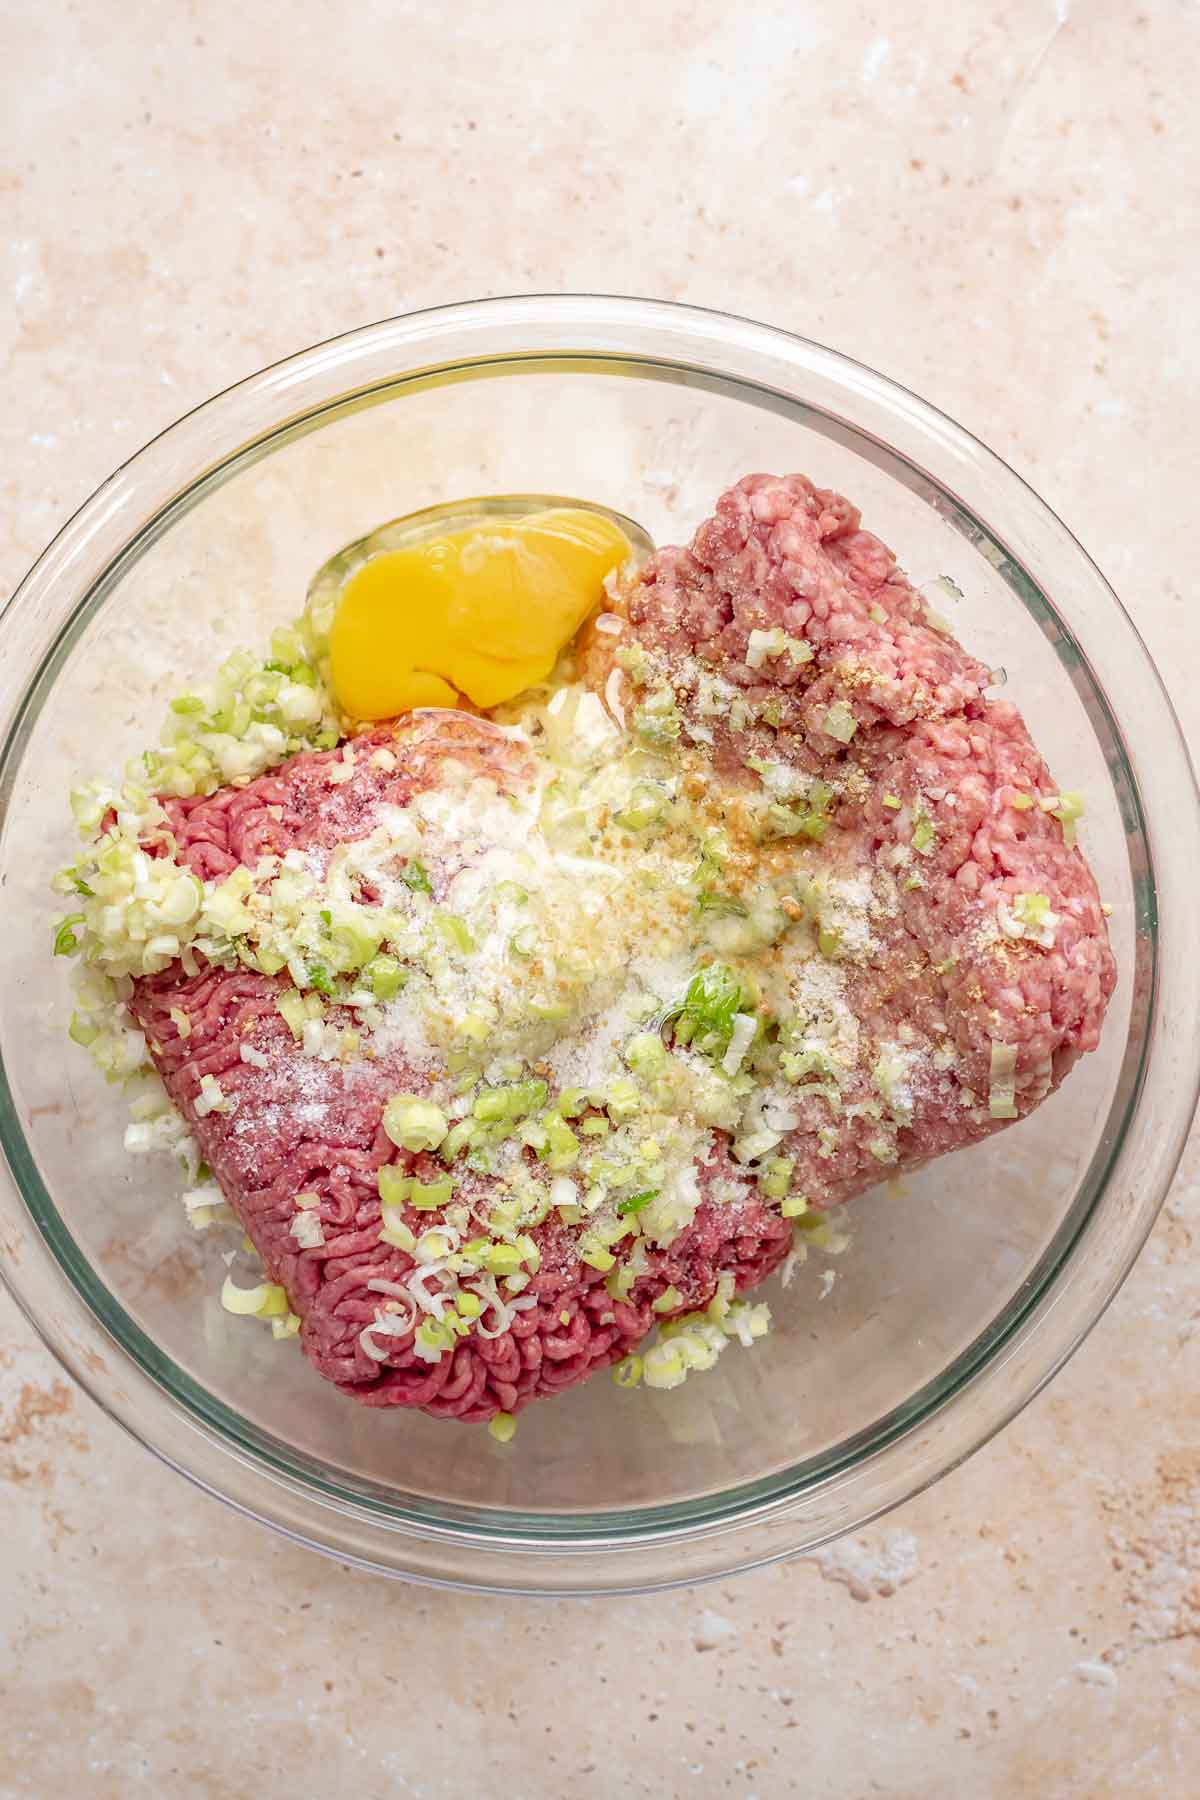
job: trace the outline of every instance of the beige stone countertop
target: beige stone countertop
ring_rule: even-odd
[[[1184,0],[966,0],[936,9],[912,0],[650,0],[627,9],[593,0],[363,0],[358,6],[47,0],[0,8],[0,335],[6,403],[0,425],[0,596],[9,592],[48,537],[110,469],[196,401],[278,356],[368,320],[442,300],[539,287],[639,292],[730,308],[801,331],[886,370],[980,433],[1061,512],[1118,588],[1154,652],[1193,740],[1200,732],[1194,545],[1197,504],[1200,8]],[[539,1603],[439,1594],[350,1574],[225,1511],[134,1446],[66,1379],[7,1300],[0,1310],[0,1796],[232,1796],[685,1795],[1186,1800],[1200,1792],[1200,1276],[1193,1252],[1198,1176],[1194,1146],[1152,1240],[1121,1297],[1052,1388],[970,1464],[862,1535],[794,1564],[668,1597]]]

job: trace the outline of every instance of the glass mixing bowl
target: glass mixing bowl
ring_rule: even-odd
[[[1175,1166],[1196,1099],[1200,991],[1194,871],[1200,863],[1196,790],[1176,722],[1140,640],[1101,575],[1061,523],[1005,465],[946,417],[879,375],[812,343],[729,316],[634,300],[555,295],[480,302],[401,317],[316,347],[231,389],[169,429],[108,481],[52,543],[4,613],[1,668],[4,932],[0,948],[0,1131],[10,1173],[0,1192],[0,1240],[11,1289],[51,1348],[106,1410],[169,1463],[234,1506],[346,1561],[418,1579],[517,1591],[593,1591],[686,1582],[790,1554],[854,1526],[926,1486],[1004,1424],[1060,1365],[1112,1297],[1150,1228]],[[773,1336],[670,1394],[619,1391],[606,1376],[523,1415],[516,1443],[502,1448],[480,1429],[355,1407],[309,1370],[295,1347],[221,1311],[218,1234],[195,1235],[184,1220],[175,1165],[122,1152],[125,1103],[67,1040],[68,971],[49,959],[49,878],[75,842],[65,792],[78,773],[118,767],[156,730],[166,698],[297,612],[309,577],[331,553],[397,513],[465,495],[575,493],[633,515],[659,543],[683,539],[733,479],[755,469],[799,470],[850,495],[918,584],[948,573],[963,591],[952,622],[973,651],[999,666],[1058,777],[1089,800],[1082,837],[1108,902],[1120,980],[1101,1046],[1030,1121],[851,1207],[852,1245],[834,1264],[815,1256],[773,1301]]]

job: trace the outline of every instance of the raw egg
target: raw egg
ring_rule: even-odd
[[[563,648],[603,598],[605,580],[649,546],[639,528],[601,509],[573,503],[522,511],[519,496],[435,510],[383,528],[328,562],[310,588],[310,617],[316,609],[328,633],[328,675],[339,709],[353,721],[387,719],[417,707],[493,707],[547,678]]]

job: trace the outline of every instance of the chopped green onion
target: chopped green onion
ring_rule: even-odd
[[[534,1079],[507,1087],[483,1087],[473,1101],[473,1117],[483,1123],[494,1123],[502,1121],[515,1121],[535,1112],[544,1105],[547,1097],[547,1086],[543,1080]]]
[[[635,1073],[643,1077],[658,1075],[667,1067],[668,1054],[658,1033],[640,1033],[631,1038],[624,1047],[625,1060]]]
[[[658,746],[665,746],[680,737],[681,721],[672,689],[664,683],[646,698],[633,714],[632,724],[634,732],[648,743]]]
[[[534,1239],[526,1232],[522,1232],[517,1240],[517,1248],[520,1253],[522,1262],[534,1273],[538,1273],[541,1263],[540,1251]]]
[[[619,1123],[627,1121],[641,1110],[641,1096],[634,1082],[627,1077],[620,1077],[609,1083],[604,1090],[604,1102],[605,1108],[613,1119]]]
[[[748,910],[744,903],[732,896],[718,892],[703,889],[697,896],[697,909],[700,913],[710,912],[717,916],[748,917]]]
[[[628,803],[613,815],[616,823],[625,830],[640,831],[661,819],[667,803],[667,797],[661,790],[644,783],[637,783],[633,788]]]
[[[747,667],[754,670],[759,669],[768,657],[773,658],[782,655],[786,642],[786,635],[779,626],[768,630],[754,629],[749,632],[745,660]]]
[[[223,1284],[220,1297],[222,1307],[228,1312],[241,1316],[254,1316],[266,1319],[286,1316],[290,1310],[286,1290],[276,1283],[261,1283],[249,1289],[240,1288],[228,1274]]]
[[[308,1017],[303,996],[297,991],[292,989],[279,996],[276,1001],[276,1009],[287,1024],[294,1038],[298,1041],[303,1037],[304,1026]]]
[[[515,1435],[517,1428],[517,1421],[512,1415],[506,1412],[499,1412],[488,1422],[488,1431],[492,1438],[497,1442],[503,1445],[511,1442]]]
[[[677,1340],[657,1343],[644,1353],[642,1371],[645,1384],[651,1388],[668,1390],[682,1385],[687,1376],[687,1362]]]
[[[630,1297],[637,1276],[634,1268],[628,1262],[607,1276],[605,1283],[606,1289],[612,1298],[624,1301]]]
[[[553,1001],[540,997],[536,997],[528,1003],[527,1010],[532,1017],[545,1021],[555,1021],[563,1019],[569,1015],[570,1007],[565,1001]]]
[[[508,947],[511,954],[523,960],[528,960],[534,955],[538,947],[539,935],[537,928],[531,924],[523,926],[509,938]]]
[[[624,1358],[613,1366],[611,1373],[613,1381],[620,1389],[631,1389],[637,1387],[641,1382],[643,1370],[643,1361],[640,1356],[633,1354]]]
[[[801,811],[773,801],[767,808],[767,821],[775,835],[784,837],[802,836],[818,843],[823,842],[832,821],[826,813],[810,810]]]
[[[781,1200],[787,1195],[795,1162],[795,1158],[772,1158],[764,1166],[759,1183],[763,1192],[768,1198]]]
[[[100,1034],[100,1027],[90,1022],[78,1011],[74,1011],[71,1016],[68,1030],[68,1034],[72,1041],[86,1048],[95,1043]]]
[[[441,1352],[450,1347],[448,1336],[444,1323],[439,1323],[431,1319],[424,1319],[418,1327],[415,1334],[415,1343],[428,1352],[433,1353],[429,1360],[440,1361]]]
[[[720,1066],[724,1074],[732,1079],[737,1076],[747,1053],[753,1043],[757,1033],[758,1023],[756,1015],[739,1012],[734,1018],[727,1048],[721,1060]]]
[[[409,1254],[414,1251],[416,1244],[415,1236],[392,1205],[385,1202],[381,1204],[381,1219],[380,1240]],[[383,1185],[381,1169],[380,1179],[381,1203]]]
[[[547,1145],[544,1155],[548,1168],[555,1173],[562,1173],[573,1166],[579,1156],[579,1140],[575,1133],[557,1111],[551,1111],[545,1115],[544,1122]]]
[[[327,996],[332,996],[334,989],[328,971],[320,964],[313,964],[307,969],[308,984],[319,992]]]
[[[1017,1058],[1017,1047],[993,1039],[991,1047],[989,1082],[989,1113],[994,1118],[1010,1119],[1018,1117],[1018,1110],[1015,1103],[1015,1073]]]
[[[858,728],[858,720],[845,700],[837,700],[826,710],[822,727],[827,734],[843,744],[850,742]]]
[[[384,1003],[394,999],[408,981],[408,972],[394,957],[381,953],[369,959],[362,971],[364,979],[377,1000]]]
[[[454,1190],[451,1178],[444,1177],[427,1184],[415,1178],[411,1179],[409,1191],[409,1203],[417,1210],[437,1210],[449,1203]]]
[[[390,1099],[384,1109],[383,1122],[386,1133],[398,1147],[414,1152],[435,1150],[443,1141],[449,1129],[449,1122],[443,1110],[435,1104],[410,1095],[396,1095]]]
[[[640,643],[620,646],[615,653],[615,661],[622,670],[629,675],[635,685],[644,685],[650,673],[652,658]]]
[[[232,1314],[240,1316],[255,1316],[269,1298],[269,1284],[261,1283],[249,1289],[240,1288],[233,1280],[232,1276],[226,1275],[219,1298],[223,1309]]]
[[[617,1204],[616,1211],[619,1216],[626,1217],[638,1214],[652,1201],[657,1198],[658,1190],[644,1190],[620,1200]]]
[[[1085,808],[1083,796],[1077,792],[1063,792],[1057,795],[1043,798],[1041,802],[1042,808],[1062,824],[1064,843],[1071,847],[1075,844],[1077,837],[1075,822],[1084,814]]]
[[[475,949],[474,940],[465,920],[455,914],[441,911],[434,913],[435,927],[448,945],[463,955],[468,955]]]
[[[53,952],[55,956],[75,954],[79,946],[73,927],[85,923],[85,915],[81,912],[68,916],[59,922],[55,929],[53,940]]]
[[[471,1119],[464,1119],[452,1124],[438,1152],[444,1161],[450,1162],[464,1150],[474,1146],[480,1135],[479,1123]]]
[[[432,895],[432,887],[427,870],[420,861],[410,860],[400,874],[400,880],[412,891],[428,895]]]

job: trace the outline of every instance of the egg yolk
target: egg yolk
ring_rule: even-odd
[[[633,548],[619,526],[603,514],[560,507],[513,520],[488,521],[368,558],[346,581],[337,602],[330,629],[331,678],[336,698],[346,716],[363,721],[385,719],[418,707],[454,707],[466,699],[485,710],[548,678],[560,652],[602,597],[605,577],[629,560]]]

